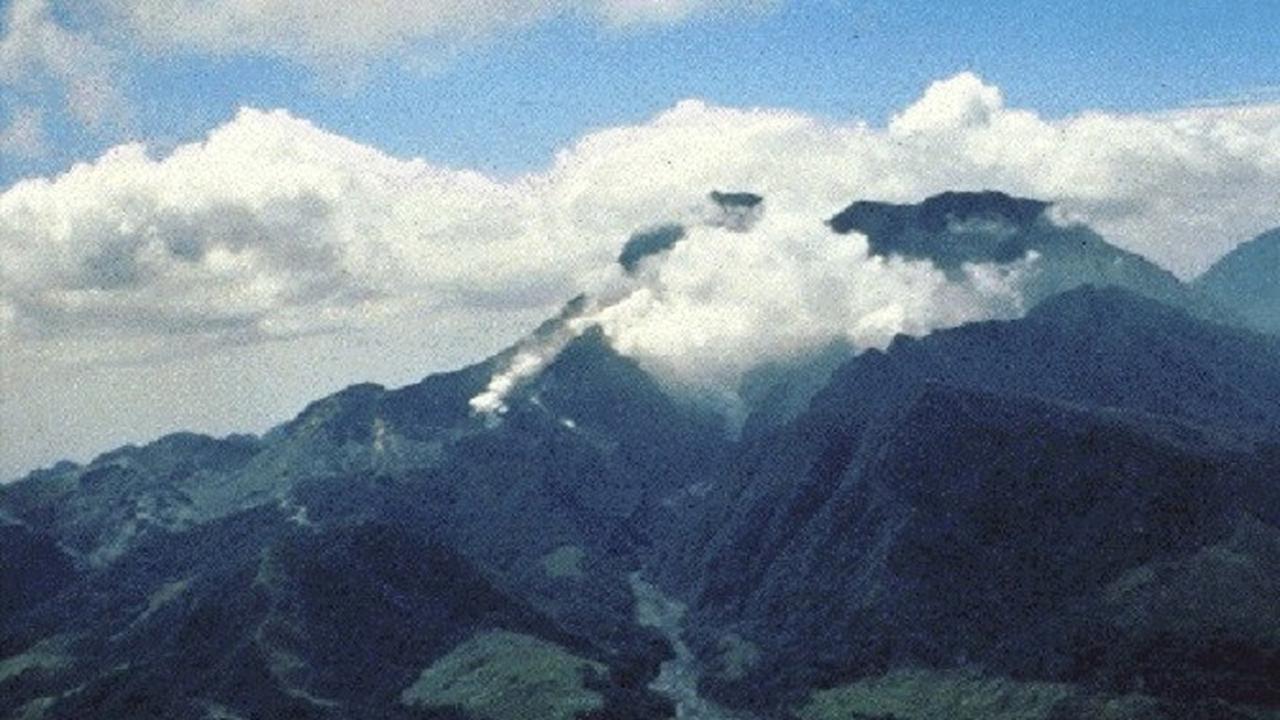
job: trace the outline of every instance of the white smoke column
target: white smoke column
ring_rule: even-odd
[[[548,362],[549,357],[524,350],[517,352],[507,368],[492,377],[485,391],[471,399],[469,403],[474,412],[488,415],[505,413],[508,409],[504,399],[521,381],[534,375]]]
[[[629,299],[632,295],[645,289],[644,284],[652,272],[649,268],[661,258],[644,258],[637,269],[639,274],[621,273],[617,264],[597,274],[594,292],[582,297],[550,328],[535,333],[518,345],[510,360],[491,378],[484,391],[469,400],[472,412],[485,418],[487,424],[494,427],[509,410],[506,400],[517,387],[536,376],[558,356],[571,341],[599,322],[602,312]],[[738,234],[748,231],[761,218],[762,206],[758,203],[749,207],[729,208],[718,203],[712,196],[712,201],[687,207],[680,213],[682,224],[721,228]]]
[[[512,391],[538,374],[557,357],[569,343],[594,324],[592,319],[596,302],[589,298],[582,298],[577,305],[572,307],[550,327],[544,328],[522,341],[515,349],[509,360],[491,378],[484,391],[468,400],[474,414],[482,416],[490,426],[494,426],[509,409],[506,401]]]

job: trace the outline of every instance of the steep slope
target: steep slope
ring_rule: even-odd
[[[1023,321],[979,324],[895,344],[885,353],[867,353],[845,365],[796,422],[746,447],[734,474],[705,500],[706,515],[684,544],[670,553],[666,582],[693,601],[698,652],[711,659],[743,644],[756,650],[751,669],[715,679],[710,689],[726,701],[767,707],[800,702],[808,688],[823,687],[904,667],[985,668],[999,676],[1081,683],[1122,694],[1137,684],[1169,703],[1215,698],[1231,703],[1277,705],[1265,682],[1280,658],[1277,638],[1226,614],[1211,633],[1195,626],[1197,601],[1224,608],[1250,606],[1276,580],[1270,559],[1257,552],[1243,581],[1226,582],[1193,601],[1165,604],[1163,620],[1136,624],[1121,619],[1151,597],[1119,610],[1113,584],[1160,566],[1183,566],[1253,523],[1259,536],[1272,537],[1280,520],[1280,497],[1273,480],[1280,467],[1280,350],[1267,339],[1199,322],[1177,311],[1117,290],[1080,289],[1044,303]]]
[[[238,508],[240,504],[228,496],[227,481],[242,471],[263,447],[256,437],[236,436],[219,439],[188,433],[177,433],[141,447],[130,446],[101,455],[86,466],[64,463],[33,473],[23,481],[0,488],[0,507],[38,530],[56,538],[64,548],[90,564],[106,564],[125,552],[131,545],[153,533],[181,530]]]
[[[978,323],[918,339],[899,337],[886,352],[871,351],[856,358],[837,372],[831,388],[814,401],[814,414],[856,421],[871,398],[899,394],[926,380],[983,390],[1060,399],[1075,403],[1160,414],[1252,433],[1273,434],[1280,426],[1280,398],[1273,392],[1280,382],[1280,341],[1224,326],[1202,322],[1174,308],[1116,288],[1085,287],[1050,298],[1019,321]]]
[[[666,501],[719,466],[728,447],[720,419],[674,400],[632,362],[614,353],[597,331],[573,339],[541,373],[512,389],[500,418],[477,415],[469,404],[517,349],[472,367],[396,390],[360,384],[317,402],[266,436],[219,439],[183,434],[102,455],[86,466],[60,465],[0,490],[0,511],[15,542],[0,550],[0,570],[29,574],[28,553],[50,559],[42,577],[31,573],[0,619],[0,660],[15,670],[4,678],[7,696],[66,718],[100,707],[94,717],[199,716],[189,698],[208,698],[211,715],[320,717],[452,716],[415,693],[407,706],[398,699],[420,673],[455,649],[436,644],[419,647],[389,628],[360,625],[369,606],[390,617],[453,596],[460,605],[495,594],[541,619],[531,625],[410,616],[403,621],[437,643],[470,641],[493,652],[483,637],[528,637],[513,646],[515,656],[484,654],[508,674],[525,662],[541,662],[531,647],[568,668],[592,668],[579,700],[610,717],[660,717],[664,704],[644,688],[666,650],[657,632],[634,624],[628,575],[674,516]],[[151,625],[175,597],[194,598],[211,614],[195,629]],[[342,679],[381,667],[406,646],[418,648],[384,678]],[[293,558],[267,593],[261,580],[264,558]],[[286,651],[255,649],[265,622],[288,639]],[[388,527],[390,550],[356,542],[351,535]],[[156,655],[162,637],[171,655],[188,646],[201,665]],[[468,568],[462,575],[429,562],[434,552]],[[230,674],[224,684],[203,685],[211,667]],[[288,607],[287,618],[272,621],[272,602]],[[331,603],[322,615],[301,611],[319,601]],[[360,657],[340,658],[366,641],[373,643]],[[163,569],[174,552],[182,569]],[[510,691],[519,696],[524,681],[514,677]],[[369,597],[369,587],[393,593]]]
[[[741,479],[765,471],[779,476],[775,482],[741,483],[760,498],[712,498],[706,528],[725,524],[717,513],[726,508],[768,514],[753,521],[753,533],[763,545],[777,545],[794,529],[782,519],[792,506],[804,507],[821,499],[804,497],[809,488],[821,493],[850,461],[866,433],[891,409],[911,401],[929,382],[981,392],[1056,399],[1087,407],[1121,409],[1182,419],[1197,424],[1228,427],[1245,434],[1273,434],[1280,426],[1280,362],[1280,342],[1195,320],[1181,312],[1119,290],[1084,288],[1050,299],[1019,321],[979,323],[917,339],[898,338],[886,352],[868,351],[844,365],[796,422],[743,448],[735,472]]]
[[[401,695],[425,669],[476,637],[500,630],[591,665],[593,673],[573,678],[590,707],[625,717],[659,717],[662,706],[634,684],[647,670],[627,667],[497,588],[464,559],[417,528],[391,523],[363,523],[323,529],[299,524],[276,508],[242,512],[168,537],[142,541],[107,570],[97,571],[7,626],[2,640],[6,656],[31,659],[23,670],[0,677],[0,713],[39,707],[44,718],[296,717],[300,718],[455,717],[444,701],[428,695],[421,703],[405,704]],[[537,673],[540,658],[527,658],[515,671]],[[517,705],[530,699],[513,696],[503,701]],[[500,654],[489,662],[512,664]]]
[[[1241,245],[1224,257],[1195,281],[1195,285],[1216,300],[1219,304],[1235,313],[1246,326],[1261,332],[1280,333],[1280,228],[1261,235]]]
[[[1116,248],[1083,224],[1063,225],[1049,217],[1050,202],[1013,197],[997,192],[947,192],[926,199],[918,204],[901,205],[868,201],[857,201],[827,221],[835,233],[859,232],[867,236],[873,254],[931,260],[942,269],[955,273],[968,263],[1010,263],[1035,254],[1034,273],[1025,289],[1028,305],[1081,285],[1115,286],[1184,309],[1207,319],[1224,320],[1229,316],[1205,294],[1180,282],[1176,277],[1138,255]]]
[[[1045,218],[1046,204],[999,195],[957,193],[908,207],[859,202],[830,222],[834,231],[865,231],[876,254],[926,258],[952,274],[972,262],[1014,262],[1036,253],[1027,318],[962,327],[858,355],[844,342],[748,373],[739,389],[750,413],[738,440],[726,439],[724,419],[674,396],[595,331],[570,326],[587,304],[579,298],[519,344],[484,362],[398,389],[359,384],[317,401],[263,437],[176,435],[42,471],[0,491],[0,717],[660,717],[672,710],[647,687],[668,650],[654,623],[637,622],[636,591],[647,579],[664,609],[689,604],[688,618],[673,618],[679,693],[697,707],[716,707],[697,694],[697,678],[718,700],[773,716],[844,717],[938,709],[900,698],[903,687],[1035,705],[1051,717],[1085,716],[1127,694],[1158,718],[1280,705],[1268,678],[1280,673],[1276,606],[1280,509],[1280,341],[1192,318],[1220,316],[1196,291],[1082,228],[1061,228]],[[635,236],[619,260],[637,279],[683,236],[677,225]],[[715,193],[712,223],[744,230],[759,216],[764,199],[745,193]],[[536,373],[511,372],[534,354]]]
[[[633,364],[612,352],[598,334],[592,333],[572,342],[542,374],[507,398],[509,409],[495,426],[470,414],[466,399],[484,388],[483,381],[454,396],[460,423],[432,436],[415,436],[406,421],[419,407],[399,390],[366,407],[359,419],[347,423],[367,434],[359,448],[376,441],[372,426],[382,424],[384,449],[423,443],[434,450],[411,467],[319,475],[297,484],[292,499],[316,523],[392,517],[433,529],[509,587],[571,627],[609,642],[634,643],[633,631],[617,618],[630,616],[631,594],[625,578],[651,543],[665,531],[673,514],[666,501],[719,468],[728,446],[719,419],[679,405]]]
[[[75,574],[74,562],[58,545],[55,540],[47,535],[34,532],[27,525],[0,517],[0,589],[0,618],[10,617],[45,600],[74,580]]]

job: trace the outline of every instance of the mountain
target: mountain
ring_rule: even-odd
[[[25,524],[0,517],[0,581],[0,587],[5,589],[0,596],[0,618],[8,618],[54,595],[75,579],[75,568],[71,559],[50,536],[34,532]]]
[[[580,327],[590,299],[579,298],[514,346],[482,362],[399,389],[358,384],[316,401],[266,435],[212,438],[185,432],[108,452],[83,465],[62,463],[0,489],[0,717],[405,719],[748,718],[1267,718],[1280,710],[1280,408],[1280,339],[1228,326],[1203,294],[1079,227],[1059,228],[1046,217],[1047,204],[993,193],[949,193],[910,207],[858,202],[830,222],[834,232],[866,232],[874,253],[927,259],[953,274],[972,262],[1014,262],[1036,253],[1028,314],[1016,320],[976,323],[860,353],[843,341],[749,371],[738,388],[749,413],[738,429],[615,351],[601,330]],[[619,260],[635,278],[684,236],[678,225],[636,234]],[[744,233],[764,209],[760,195],[714,192],[708,221]]]
[[[513,353],[397,390],[359,384],[320,401],[261,438],[178,435],[104,454],[85,466],[64,464],[0,489],[0,507],[13,520],[3,531],[19,539],[0,550],[0,571],[25,580],[12,610],[0,617],[0,657],[12,658],[0,679],[10,709],[48,705],[45,717],[81,717],[88,707],[106,708],[97,717],[199,716],[186,702],[197,696],[230,716],[373,717],[414,716],[396,696],[414,683],[411,675],[452,653],[485,648],[485,638],[521,636],[528,662],[591,667],[585,707],[608,708],[608,716],[660,716],[665,706],[639,679],[654,673],[665,651],[655,632],[631,622],[632,594],[627,578],[670,514],[663,503],[719,466],[727,446],[720,419],[673,399],[631,361],[618,356],[595,330],[573,340],[536,378],[513,391],[510,411],[495,423],[475,414],[469,404]],[[502,617],[460,621],[431,604],[452,601],[458,608],[491,596]],[[347,682],[337,675],[383,664],[379,658],[404,657],[385,678]],[[177,653],[207,632],[209,646],[199,645],[203,665],[177,664],[155,652]],[[213,616],[177,617],[156,628],[172,596]],[[187,685],[213,668],[230,666],[240,673],[220,683]],[[280,649],[262,638],[264,623],[305,647]],[[358,633],[366,613],[400,619],[372,634]],[[359,646],[364,655],[338,666],[333,653]],[[326,615],[297,614],[313,603],[327,603]],[[272,601],[289,609],[283,618],[270,614]],[[284,567],[263,563],[287,557]]]
[[[1205,293],[1187,285],[1141,256],[1116,248],[1083,224],[1061,224],[1050,215],[1051,203],[988,192],[946,192],[926,199],[918,204],[897,204],[869,201],[855,202],[828,220],[829,227],[839,235],[857,231],[867,237],[872,254],[928,260],[952,274],[960,273],[965,264],[988,263],[1011,263],[1034,255],[1034,271],[1024,290],[1028,306],[1081,285],[1119,287],[1183,309],[1210,320],[1225,321],[1231,317]]]
[[[1053,203],[992,191],[940,193],[915,204],[897,204],[865,200],[855,201],[825,222],[834,234],[863,233],[873,255],[929,261],[955,279],[962,278],[968,266],[979,264],[1011,265],[1026,262],[1030,269],[1019,282],[1023,303],[1027,309],[1066,291],[1085,286],[1120,288],[1183,310],[1210,322],[1240,324],[1231,303],[1222,302],[1200,286],[1189,285],[1141,256],[1116,247],[1084,224],[1066,224],[1053,217]],[[787,368],[763,367],[752,370],[737,389],[751,416],[743,430],[748,433],[792,419],[818,388],[829,378],[831,369],[854,355],[854,348],[837,342],[821,346],[790,361]],[[670,222],[632,234],[616,261],[629,274],[636,275],[648,259],[661,257],[686,238],[686,226]],[[742,231],[749,230],[767,200],[752,193],[715,191],[708,195],[706,224]]]
[[[1013,682],[1053,682],[1120,697],[1135,690],[1189,714],[1200,701],[1274,707],[1279,700],[1268,680],[1280,667],[1280,613],[1267,599],[1279,580],[1269,549],[1280,537],[1280,348],[1275,341],[1196,320],[1184,313],[1119,290],[1082,288],[1048,300],[1023,320],[974,324],[861,355],[843,366],[796,422],[752,442],[706,501],[697,524],[668,555],[664,581],[690,600],[695,649],[712,659],[737,646],[751,647],[755,663],[711,679],[707,689],[726,702],[745,707],[802,706],[812,688],[833,688],[906,670],[982,672]],[[1177,592],[1153,578],[1176,578]]]
[[[1195,281],[1195,285],[1218,302],[1223,307],[1232,311],[1249,327],[1258,331],[1275,334],[1280,332],[1280,229],[1275,229],[1241,245],[1224,257]]]
[[[763,209],[764,198],[753,193],[712,191],[707,198],[710,212],[702,221],[710,226],[721,227],[737,232],[745,232],[753,226]],[[685,238],[687,230],[682,224],[668,223],[634,233],[625,244],[616,262],[629,274],[635,274],[644,259],[664,254]]]
[[[55,717],[173,718],[178,717],[414,718],[458,716],[431,694],[420,698],[423,708],[401,702],[401,693],[447,658],[452,649],[497,631],[527,639],[545,649],[538,662],[575,662],[592,671],[567,675],[559,692],[575,694],[589,708],[610,710],[610,716],[635,716],[627,708],[644,709],[653,702],[616,677],[618,662],[498,588],[465,559],[431,539],[419,528],[388,522],[368,522],[321,529],[298,522],[277,508],[258,508],[213,521],[186,532],[142,540],[103,571],[89,573],[75,585],[7,626],[1,645],[9,659],[0,668],[0,711]],[[479,659],[471,672],[497,672],[507,660],[500,655]]]
[[[262,448],[259,439],[243,435],[216,439],[190,433],[177,433],[142,447],[126,447],[104,454],[84,468],[66,462],[2,489],[3,503],[10,513],[58,540],[62,548],[92,565],[107,563],[124,552],[131,544],[153,533],[181,531],[239,505],[226,497],[228,479],[243,469]]]

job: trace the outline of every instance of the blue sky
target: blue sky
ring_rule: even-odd
[[[286,108],[326,128],[401,156],[421,156],[440,164],[509,173],[545,166],[555,151],[592,128],[642,121],[683,98],[696,97],[725,105],[787,107],[835,119],[861,118],[879,124],[934,79],[972,69],[1003,90],[1010,102],[1055,117],[1088,109],[1143,111],[1270,92],[1280,83],[1280,4],[1269,0],[1150,2],[890,1],[783,0],[761,12],[718,12],[684,21],[611,29],[572,13],[496,33],[418,68],[413,49],[370,58],[361,79],[333,78],[333,71],[269,53],[183,52],[176,49],[140,49],[141,42],[103,31],[102,40],[121,58],[115,72],[131,116],[123,126],[87,130],[51,106],[44,115],[51,148],[37,157],[1,159],[0,182],[55,171],[124,139],[142,140],[161,150],[176,142],[195,140],[243,106]],[[79,19],[84,30],[96,31],[91,19]],[[60,17],[78,19],[64,8]]]

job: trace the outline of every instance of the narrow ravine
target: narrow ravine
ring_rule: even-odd
[[[639,571],[628,576],[636,603],[636,621],[639,625],[656,629],[667,639],[675,654],[674,658],[663,663],[658,676],[648,687],[673,701],[676,708],[676,720],[751,720],[748,716],[729,711],[698,695],[700,669],[697,659],[684,640],[682,624],[687,609],[684,605],[664,595],[659,588],[644,579]]]

